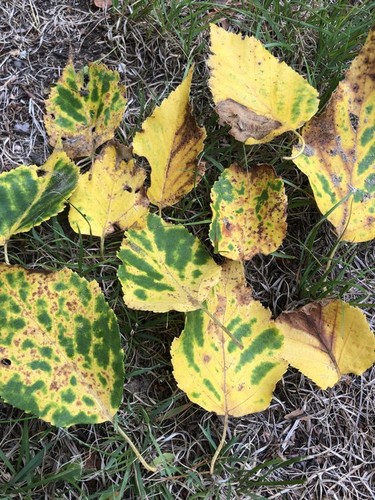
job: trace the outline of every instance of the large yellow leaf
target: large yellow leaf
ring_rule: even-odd
[[[78,181],[79,173],[77,166],[71,161],[63,151],[54,151],[42,166],[22,166],[0,175],[0,245],[5,245],[12,235],[28,231],[33,227],[39,225],[64,209],[65,203],[76,187]]]
[[[211,192],[213,217],[210,229],[210,237],[216,251],[229,259],[238,260],[249,260],[258,253],[268,254],[274,251],[281,245],[286,233],[286,196],[282,179],[276,176],[274,169],[268,165],[257,165],[247,171],[234,164],[222,172],[219,179],[214,185]]]
[[[212,290],[207,300],[207,309],[210,315],[202,310],[187,313],[185,327],[180,337],[174,340],[171,348],[173,372],[179,387],[188,395],[189,399],[207,410],[222,415],[240,416],[263,410],[269,405],[275,385],[287,369],[287,364],[281,357],[284,340],[271,317],[271,312],[251,297],[251,292],[245,287],[242,263],[227,261],[223,267],[221,280]],[[225,326],[243,347],[239,347],[220,326]]]
[[[328,219],[334,226],[338,235],[347,241],[357,242],[368,241],[375,238],[375,71],[375,27],[370,33],[365,44],[360,53],[354,60],[344,79],[338,86],[325,110],[319,117],[313,118],[303,131],[303,135],[306,145],[303,153],[294,160],[295,164],[308,176],[320,211],[325,214],[337,204],[339,205],[328,215]]]
[[[84,70],[77,72],[70,61],[65,68],[57,84],[52,90],[46,104],[45,126],[50,137],[50,143],[54,145],[62,140],[64,149],[71,158],[86,156],[92,155],[97,147],[112,138],[123,117],[126,101],[124,97],[125,88],[119,84],[119,75],[117,71],[111,71],[103,64],[92,63],[88,66],[86,83]]]
[[[91,234],[103,238],[117,229],[124,230],[131,226],[148,211],[148,201],[145,195],[143,186],[146,176],[145,170],[136,167],[132,159],[127,162],[122,160],[119,152],[114,145],[108,145],[93,164],[91,170],[80,177],[77,188],[70,200],[72,206],[69,213],[69,222],[75,231],[85,234]]]
[[[209,65],[211,72],[209,84],[221,123],[231,125],[230,133],[238,140],[250,145],[269,142],[275,137],[289,130],[294,130],[300,127],[315,114],[318,108],[317,91],[307,83],[307,81],[284,62],[280,62],[269,52],[265,49],[261,42],[253,37],[246,37],[228,32],[211,24],[211,48],[212,54],[209,59]]]
[[[147,194],[152,203],[162,208],[176,203],[194,188],[199,181],[204,172],[203,166],[198,164],[196,159],[203,149],[203,145],[206,134],[205,129],[198,126],[192,114],[189,98],[193,67],[182,83],[155,110],[152,115],[143,122],[142,130],[135,135],[133,146],[135,154],[146,157],[151,166],[151,185]]]
[[[187,231],[184,226],[166,223],[159,216],[152,214],[148,214],[143,228],[131,229],[127,232],[118,255],[122,262],[117,273],[122,285],[125,303],[132,308],[157,312],[164,312],[172,310],[189,311],[197,309],[206,298],[211,288],[216,284],[220,277],[221,269],[213,260],[201,242]]]
[[[345,374],[352,373],[360,375],[375,362],[375,337],[371,331],[364,315],[360,309],[351,306],[340,300],[325,302],[317,302],[311,303],[296,311],[284,312],[277,318],[276,323],[285,338],[284,354],[289,363],[307,376],[323,389],[331,387]]]
[[[87,281],[68,269],[50,273],[24,269],[19,266],[8,266],[0,263],[0,395],[6,401],[55,425],[64,427],[80,423],[95,423],[112,420],[121,402],[123,390],[124,372],[119,330],[115,315],[106,303],[97,283]]]

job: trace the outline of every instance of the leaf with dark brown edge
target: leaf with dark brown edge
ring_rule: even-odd
[[[362,311],[340,300],[313,302],[296,311],[282,313],[276,320],[276,324],[285,337],[284,354],[287,361],[315,382],[322,389],[333,386],[344,374],[353,373],[359,375],[369,368],[375,361],[375,338]]]
[[[312,119],[303,130],[303,136],[305,147],[301,155],[297,155],[298,148],[293,149],[296,157],[293,161],[308,177],[319,209],[333,225],[338,235],[345,241],[358,242],[368,241],[375,238],[375,27],[369,34],[365,44],[359,54],[353,61],[343,81],[339,84],[325,110],[320,116]]]
[[[136,134],[133,143],[134,153],[147,158],[151,167],[151,185],[147,192],[147,196],[153,204],[161,208],[175,204],[193,189],[199,182],[204,172],[204,165],[198,163],[197,158],[202,151],[206,134],[205,129],[198,126],[192,113],[189,96],[193,72],[193,67],[184,80],[154,111],[152,115],[143,122],[141,131]]]

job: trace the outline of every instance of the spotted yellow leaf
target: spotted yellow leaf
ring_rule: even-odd
[[[104,64],[93,63],[89,65],[85,75],[85,68],[76,73],[73,65],[70,61],[65,68],[60,79],[57,84],[52,90],[46,104],[45,126],[50,138],[50,143],[54,145],[62,140],[64,149],[71,158],[91,156],[98,146],[113,138],[115,130],[119,125],[124,113],[126,101],[124,97],[125,88],[119,84],[119,72],[109,70]]]
[[[272,167],[264,164],[255,166],[247,171],[234,164],[222,172],[219,179],[214,185],[211,192],[212,201],[211,206],[213,215],[209,234],[214,247],[217,252],[230,259],[237,260],[249,260],[258,253],[268,254],[274,251],[281,245],[286,233],[286,197],[282,179],[276,175]]]
[[[0,175],[0,245],[5,245],[12,235],[28,231],[33,227],[39,225],[64,209],[65,203],[76,187],[79,174],[78,167],[61,151],[55,151],[42,166],[22,166]]]
[[[143,184],[146,178],[146,172],[141,168],[136,167],[133,160],[124,161],[115,145],[108,145],[96,159],[88,172],[80,176],[77,188],[70,200],[71,208],[69,214],[69,222],[75,231],[85,234],[92,234],[102,238],[116,230],[125,230],[131,226],[148,211],[148,200],[145,195]]]
[[[223,267],[221,281],[212,289],[206,302],[208,314],[203,309],[187,313],[185,327],[180,337],[174,340],[171,349],[174,376],[180,388],[185,391],[190,400],[207,410],[222,415],[240,416],[264,410],[270,403],[275,386],[287,369],[287,364],[281,357],[284,340],[271,317],[270,311],[262,306],[260,302],[253,299],[249,290],[245,285],[242,263],[227,261]],[[223,329],[221,324],[227,328],[241,347],[234,342]]]
[[[138,155],[146,157],[151,166],[151,184],[147,194],[152,203],[162,208],[176,203],[193,189],[200,179],[204,172],[203,166],[198,164],[197,157],[202,152],[204,140],[206,136],[205,129],[198,126],[192,114],[189,98],[193,70],[192,68],[182,83],[155,110],[151,116],[144,121],[141,132],[136,133],[133,144],[134,152]]]
[[[354,242],[368,241],[375,238],[375,66],[375,27],[369,34],[365,44],[347,72],[345,78],[338,86],[324,112],[318,117],[313,118],[303,130],[303,137],[306,144],[303,152],[294,159],[295,164],[308,176],[318,207],[323,214],[332,211],[326,216],[333,225],[338,235],[344,240]],[[296,147],[294,153],[299,153]]]
[[[284,62],[280,62],[254,37],[243,37],[239,34],[230,33],[211,24],[211,55],[208,62],[211,72],[209,84],[221,123],[231,126],[230,132],[236,139],[249,145],[268,142],[277,136],[287,131],[298,129],[315,114],[318,108],[317,91],[307,83],[307,81]]]
[[[117,273],[122,285],[125,303],[132,308],[157,312],[164,312],[172,310],[185,311],[197,309],[206,298],[210,290],[219,280],[221,269],[212,259],[201,242],[187,231],[185,227],[164,222],[161,218],[153,214],[146,216],[144,228],[128,229],[118,255],[122,262]]]
[[[119,329],[115,315],[106,303],[97,283],[87,281],[68,269],[55,272],[41,272],[0,264],[0,396],[7,402],[58,426],[65,427],[80,423],[96,423],[111,420],[121,403],[124,377],[123,368],[123,355],[120,344]]]
[[[340,300],[311,303],[296,311],[284,312],[277,318],[276,323],[285,338],[285,357],[291,365],[298,369],[323,389],[333,386],[344,374],[353,373],[359,375],[369,368],[375,361],[375,336],[371,331],[364,315],[361,310]]]

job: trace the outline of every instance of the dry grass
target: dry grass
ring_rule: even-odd
[[[0,404],[0,487],[5,485],[44,447],[46,453],[25,478],[10,488],[2,498],[174,498],[249,498],[252,477],[245,476],[253,467],[273,458],[305,457],[303,461],[269,475],[270,480],[306,479],[305,484],[278,488],[266,485],[253,491],[268,498],[302,499],[372,499],[374,494],[375,368],[360,377],[347,376],[331,391],[320,391],[297,371],[290,371],[278,386],[269,410],[231,421],[228,436],[229,446],[219,460],[218,475],[211,479],[207,466],[221,434],[222,420],[190,404],[178,390],[171,374],[168,346],[182,328],[183,316],[174,312],[164,316],[126,310],[119,295],[115,255],[121,236],[107,242],[105,263],[100,259],[98,241],[80,241],[59,218],[28,234],[15,237],[9,247],[15,261],[43,267],[61,267],[65,263],[89,279],[98,278],[110,304],[118,315],[126,353],[127,381],[118,420],[150,460],[159,453],[173,453],[174,461],[163,474],[147,475],[139,466],[131,453],[109,425],[77,426],[68,430],[55,429],[4,404]],[[71,54],[77,66],[99,59],[120,73],[128,90],[128,109],[118,137],[127,144],[148,113],[180,82],[189,64],[196,63],[192,100],[200,120],[209,128],[212,140],[206,147],[207,177],[194,195],[167,214],[185,222],[209,219],[209,189],[218,174],[217,165],[227,166],[234,160],[245,162],[270,161],[289,182],[289,234],[281,250],[295,259],[257,257],[246,266],[254,294],[276,314],[322,296],[322,278],[329,265],[327,296],[340,296],[360,304],[375,330],[373,295],[375,288],[375,253],[374,244],[340,245],[331,264],[328,257],[336,241],[328,223],[322,223],[313,242],[307,236],[320,219],[303,175],[281,159],[293,138],[285,137],[271,146],[254,148],[246,151],[217,127],[206,85],[207,23],[218,18],[239,29],[257,32],[265,42],[273,42],[273,50],[317,85],[322,94],[332,90],[358,46],[352,42],[359,24],[369,26],[369,2],[358,2],[355,8],[347,2],[328,2],[346,5],[347,12],[340,23],[313,29],[310,10],[294,4],[293,18],[277,18],[272,9],[251,13],[253,2],[192,2],[131,2],[117,14],[89,8],[86,0],[8,0],[0,4],[0,172],[22,164],[43,163],[50,151],[43,125],[44,100]],[[334,45],[329,50],[336,57],[331,65],[321,40],[336,28],[338,37],[352,20],[353,37],[349,39],[345,58]],[[316,2],[313,7],[325,23],[326,2]],[[207,225],[192,227],[203,238],[207,233]],[[163,4],[173,5],[163,15]],[[195,19],[190,12],[202,9]],[[57,482],[58,473],[67,474]]]

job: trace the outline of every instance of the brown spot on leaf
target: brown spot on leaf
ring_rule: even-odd
[[[281,126],[280,122],[258,114],[241,104],[232,99],[228,99],[219,102],[216,107],[217,112],[219,115],[221,124],[231,125],[230,134],[238,140],[244,142],[248,139],[251,138],[258,140],[262,139],[274,130],[275,130]]]
[[[203,360],[203,361],[205,364],[208,363],[211,359],[212,358],[208,355],[204,355]]]

